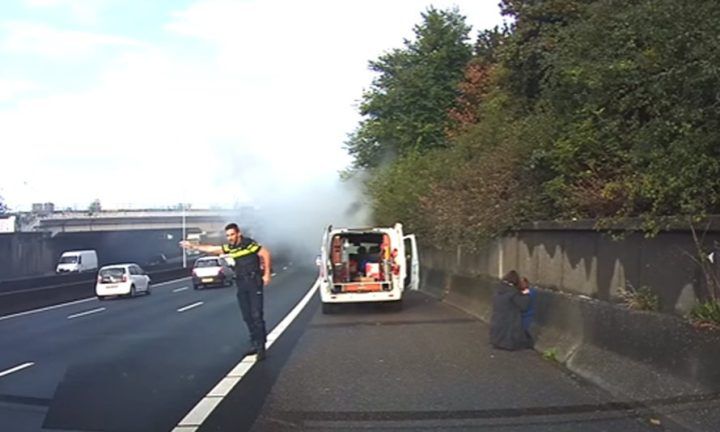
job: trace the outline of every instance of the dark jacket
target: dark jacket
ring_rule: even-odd
[[[493,307],[490,330],[490,341],[493,346],[500,349],[513,350],[532,348],[533,342],[531,338],[523,328],[522,323],[522,313],[529,307],[530,299],[528,295],[524,295],[514,286],[505,282],[500,282],[494,295],[493,302]]]

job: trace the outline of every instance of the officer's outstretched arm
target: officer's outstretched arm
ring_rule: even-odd
[[[183,249],[192,250],[197,250],[208,254],[217,255],[222,255],[223,251],[221,246],[213,245],[206,245],[194,244],[190,242],[186,241],[181,241],[180,245]]]

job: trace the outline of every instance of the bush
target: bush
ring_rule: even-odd
[[[659,298],[649,287],[643,286],[636,290],[630,286],[626,289],[621,289],[620,297],[622,298],[624,304],[629,308],[634,310],[651,311],[659,311]]]
[[[712,300],[697,304],[690,312],[690,321],[698,328],[720,330],[720,301]]]

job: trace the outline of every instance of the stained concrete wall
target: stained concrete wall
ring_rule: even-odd
[[[171,229],[169,230],[141,230],[71,233],[62,233],[52,237],[46,233],[16,233],[0,234],[0,280],[41,275],[53,273],[58,259],[64,251],[73,250],[92,249],[97,251],[100,266],[111,263],[126,262],[136,262],[144,265],[153,255],[163,253],[169,258],[180,256],[181,252],[178,243],[182,236],[181,230]]]
[[[693,411],[683,412],[663,403],[668,400],[681,401],[713,397],[720,391],[720,369],[716,366],[720,355],[720,333],[696,329],[675,313],[683,292],[687,293],[685,303],[690,304],[703,294],[694,263],[687,255],[694,247],[691,235],[680,232],[666,232],[651,240],[639,235],[630,235],[620,241],[590,230],[528,230],[482,245],[477,252],[469,253],[461,249],[441,250],[421,246],[421,289],[489,323],[492,315],[492,297],[500,276],[510,269],[516,269],[541,287],[536,298],[535,324],[532,330],[536,350],[543,352],[550,350],[573,372],[597,384],[622,400],[629,399],[648,406],[691,430],[709,430],[694,427]],[[636,311],[610,301],[617,297],[615,288],[629,282],[636,286],[646,285],[659,295],[665,313]]]
[[[546,288],[608,301],[618,300],[621,288],[646,286],[658,295],[662,312],[684,314],[698,301],[707,297],[707,287],[698,266],[690,256],[697,256],[693,239],[689,231],[663,232],[652,238],[647,238],[641,233],[626,234],[621,240],[614,239],[611,235],[587,229],[527,229],[481,245],[472,253],[459,248],[439,254],[423,253],[421,259],[427,267],[441,268],[472,276],[485,276],[498,277],[513,268],[536,285]],[[720,244],[720,232],[714,231],[706,234],[704,241],[706,245]]]

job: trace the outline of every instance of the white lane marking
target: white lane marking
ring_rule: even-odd
[[[98,308],[78,313],[74,314],[68,316],[67,319],[72,319],[92,314],[101,312],[107,309],[104,307],[100,307],[102,308]]]
[[[285,266],[281,269],[283,269],[283,271],[287,270],[288,268],[289,267]]]
[[[34,314],[55,309],[73,305],[91,301],[97,301],[97,297],[90,297],[82,299],[76,300],[69,302],[53,305],[36,309],[25,311],[3,316],[0,316],[0,321],[11,319]],[[190,279],[190,277],[185,277],[183,278],[169,281],[156,284],[151,284],[152,288]]]
[[[82,299],[70,302],[54,305],[37,309],[21,312],[9,315],[1,316],[0,321],[9,319],[33,314],[41,312],[55,309],[63,307],[86,302],[94,300],[97,300],[96,297],[91,297]]]
[[[183,287],[177,288],[172,291],[174,293],[180,292],[189,289],[189,287],[185,286]]]
[[[275,277],[277,273],[273,273],[275,272],[271,273],[271,277]]]
[[[200,306],[204,304],[203,302],[197,302],[177,309],[178,312],[183,312]]]
[[[199,428],[202,424],[223,399],[257,362],[255,354],[244,357],[204,398],[200,400],[190,412],[178,423],[177,427],[173,429],[173,432],[193,432]],[[318,289],[320,283],[319,278],[301,300],[296,305],[270,333],[268,336],[267,348],[270,348],[273,344],[292,322],[301,312]]]
[[[177,279],[159,283],[151,283],[151,285],[153,288],[178,282],[192,279],[189,277],[182,277],[184,278]]]
[[[32,362],[27,362],[22,364],[21,364],[6,370],[0,372],[0,377],[2,377],[32,366],[35,364]]]

